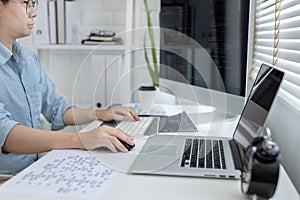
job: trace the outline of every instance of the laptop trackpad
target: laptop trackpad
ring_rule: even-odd
[[[148,153],[152,155],[156,155],[169,156],[174,156],[176,154],[177,146],[173,145],[169,146],[161,145],[151,145],[142,153]]]

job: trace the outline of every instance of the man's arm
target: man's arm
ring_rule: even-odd
[[[76,107],[72,107],[66,110],[64,114],[63,115],[63,121],[65,125],[79,125],[91,122],[95,120],[109,121],[114,120],[120,121],[127,117],[132,121],[138,121],[139,119],[138,115],[135,112],[132,108],[124,107],[120,106],[116,106],[106,109],[102,110],[82,109]]]
[[[83,148],[79,137],[77,133],[57,131],[49,131],[36,129],[28,127],[21,125],[15,125],[11,130],[7,137],[3,147],[2,148],[3,151],[17,153],[26,154],[39,153],[49,151],[54,149],[75,148]]]
[[[107,126],[102,126],[86,132],[81,134],[81,133],[66,132],[60,131],[50,131],[42,130],[31,128],[18,124],[12,128],[7,137],[3,146],[2,147],[2,151],[22,154],[26,154],[39,153],[48,151],[56,149],[85,149],[89,150],[94,149],[101,147],[106,147],[113,152],[117,152],[117,149],[123,152],[129,152],[121,143],[117,138],[119,138],[132,146],[134,143],[133,138],[125,133],[119,129]]]

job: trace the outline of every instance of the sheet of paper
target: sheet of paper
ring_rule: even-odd
[[[105,190],[110,184],[116,172],[102,164],[98,157],[88,151],[76,150],[55,150],[43,157],[35,163],[24,170],[8,181],[1,185],[0,190],[0,196],[4,197],[9,195],[18,196],[24,198],[29,196],[40,197],[40,199],[100,199]]]

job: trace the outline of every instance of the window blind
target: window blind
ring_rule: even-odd
[[[254,78],[257,74],[259,68],[262,63],[268,64],[278,68],[285,72],[285,76],[278,96],[296,109],[300,111],[300,11],[299,13],[300,0],[256,0],[255,11],[255,17],[254,46],[252,64],[252,68],[250,71],[250,78]]]

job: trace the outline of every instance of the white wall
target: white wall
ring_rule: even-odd
[[[272,137],[278,144],[280,148],[282,157],[281,158],[281,162],[295,186],[300,194],[300,151],[299,147],[300,137],[300,109],[296,109],[292,107],[284,100],[279,97],[277,97],[274,103],[271,111],[267,120],[266,125],[271,128],[272,133]]]
[[[90,30],[97,29],[106,29],[114,31],[118,33],[125,31],[126,15],[126,0],[76,0],[80,3],[82,10],[82,15],[81,19],[82,29],[82,36],[86,36]]]

